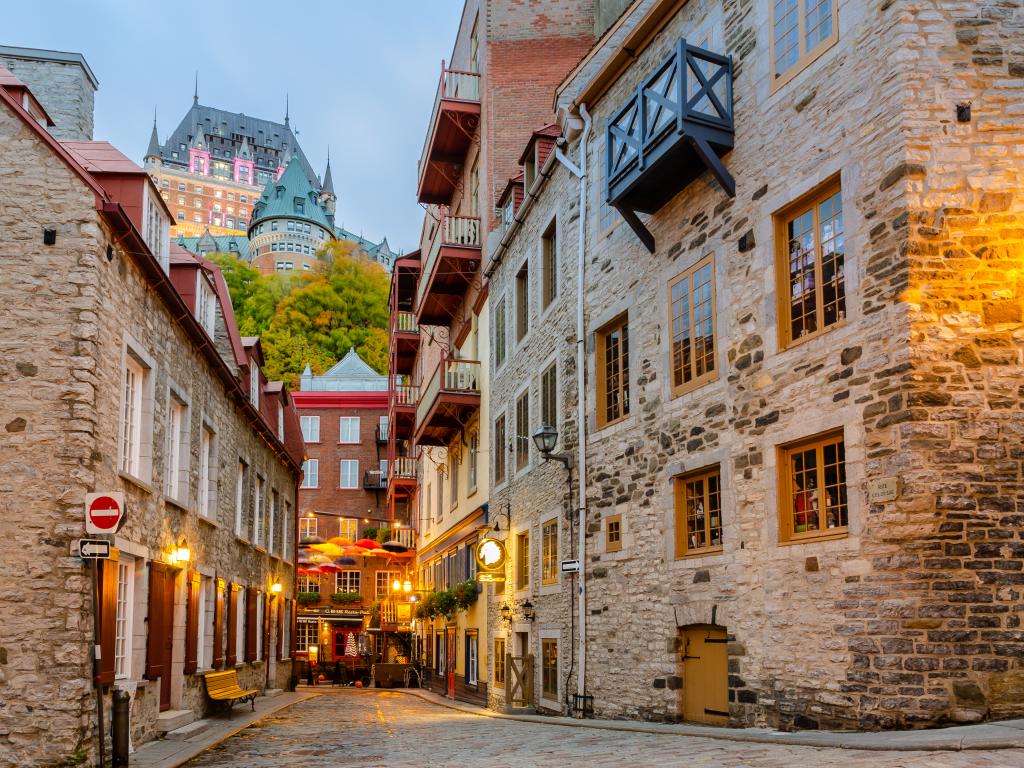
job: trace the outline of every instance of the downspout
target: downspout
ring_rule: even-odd
[[[586,630],[586,581],[585,577],[586,549],[586,417],[587,413],[585,379],[585,369],[586,361],[584,308],[585,240],[587,221],[587,144],[592,124],[586,105],[581,103],[578,108],[584,124],[580,140],[579,167],[575,166],[560,150],[556,148],[556,156],[579,180],[579,205],[576,332],[577,404],[577,451],[578,505],[577,514],[578,536],[578,554],[581,564],[578,576],[578,590],[577,693],[582,696],[585,692]]]

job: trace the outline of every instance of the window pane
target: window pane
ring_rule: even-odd
[[[797,62],[799,57],[798,0],[777,0],[774,4],[773,21],[774,52],[776,77],[782,74]]]
[[[795,340],[817,330],[817,296],[815,282],[815,247],[814,214],[813,209],[802,213],[787,223],[788,243],[788,276],[789,282],[791,338]]]
[[[805,52],[810,52],[820,43],[828,38],[832,32],[832,0],[804,0],[805,20]]]
[[[673,285],[671,291],[672,337],[672,343],[674,378],[674,385],[678,387],[692,380],[692,358],[689,295],[690,278],[684,278]]]
[[[693,315],[694,337],[694,376],[698,378],[714,370],[714,349],[712,267],[710,262],[693,273]]]
[[[819,241],[821,245],[822,279],[822,295],[824,314],[824,326],[829,326],[845,318],[844,239],[841,193],[837,192],[819,206]]]
[[[686,505],[688,540],[688,549],[702,549],[707,546],[706,531],[705,487],[703,477],[686,483]]]
[[[819,530],[816,455],[815,448],[793,452],[790,465],[793,524],[793,533],[801,533]]]
[[[848,524],[847,515],[847,495],[845,477],[845,452],[843,442],[824,445],[823,450],[823,463],[824,489],[823,502],[825,506],[825,529],[843,527]]]

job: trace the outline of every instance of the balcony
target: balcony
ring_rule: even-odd
[[[407,377],[392,374],[389,383],[389,431],[394,433],[394,437],[398,439],[410,439],[413,433],[416,405],[418,398],[418,388],[405,382]],[[389,433],[389,438],[393,436]]]
[[[428,445],[447,446],[468,420],[480,406],[480,362],[474,361],[446,358],[442,359],[423,390],[416,408],[415,419],[415,440],[418,445]]]
[[[417,290],[417,322],[422,325],[449,325],[456,310],[479,268],[481,260],[481,220],[477,217],[453,216],[441,209],[429,250],[425,258]]]
[[[379,470],[365,470],[363,478],[363,490],[374,491],[385,490],[387,485],[387,480],[386,473],[378,469]]]
[[[406,374],[412,373],[420,342],[420,330],[414,313],[406,311],[394,311],[391,316],[390,339],[390,352],[392,369],[395,373]]]
[[[389,430],[387,424],[378,424],[375,428],[375,436],[377,444],[382,445],[387,443],[389,439]]]
[[[681,38],[672,52],[639,86],[609,123],[606,132],[605,158],[606,200],[616,208],[649,250],[654,251],[653,237],[637,216],[637,212],[654,214],[707,169],[730,197],[735,196],[735,182],[719,159],[732,149],[734,138],[732,81],[732,58],[689,45]]]
[[[419,203],[444,204],[450,203],[460,178],[465,155],[479,126],[481,110],[480,99],[480,73],[446,69],[444,62],[424,145],[418,167],[418,187],[417,192]]]
[[[417,458],[410,456],[397,456],[391,462],[389,468],[389,482],[388,489],[389,493],[404,497],[410,496],[418,485]]]

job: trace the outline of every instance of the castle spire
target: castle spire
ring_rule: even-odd
[[[332,176],[329,149],[328,147],[327,156],[327,163],[322,185],[322,192],[334,195],[333,181]]]
[[[195,81],[193,101],[193,105],[198,105],[199,101],[198,96],[198,70],[196,70],[195,75]]]
[[[147,150],[145,157],[159,157],[160,152],[157,128],[156,108],[154,108],[154,117],[152,129]]]
[[[289,111],[290,113],[289,95],[290,94],[286,93],[286,112],[284,120],[284,125],[289,127],[290,122],[290,118]]]

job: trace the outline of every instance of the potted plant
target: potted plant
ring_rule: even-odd
[[[367,526],[362,529],[362,534],[361,538],[375,540],[377,537],[379,528],[375,527]]]
[[[360,602],[362,599],[362,595],[357,592],[338,591],[332,594],[331,597],[332,602],[339,604],[352,604]]]
[[[387,527],[379,527],[376,532],[376,539],[378,543],[382,544],[390,540],[392,535],[392,530]]]
[[[468,610],[477,600],[479,592],[476,580],[470,579],[456,585],[453,591],[455,596],[457,606],[459,610],[464,611]]]
[[[458,601],[454,590],[445,590],[434,593],[434,603],[437,615],[443,616],[446,620],[450,620],[458,609]]]
[[[303,606],[309,606],[318,603],[322,597],[318,592],[298,592],[296,598],[299,604]]]

